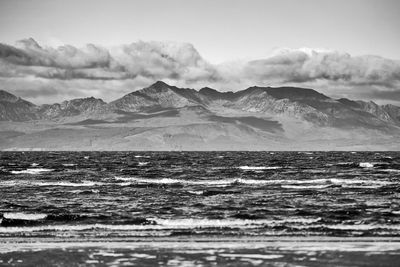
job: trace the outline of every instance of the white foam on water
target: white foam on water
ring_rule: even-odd
[[[275,166],[269,166],[271,167],[263,166],[239,166],[238,168],[242,170],[267,170],[280,169],[283,167]]]
[[[306,186],[302,185],[282,185],[282,188],[291,189],[321,189],[329,187],[329,185],[310,185]]]
[[[180,229],[189,227],[192,228],[211,228],[232,227],[251,228],[255,228],[266,225],[273,225],[287,223],[311,224],[322,220],[319,218],[298,218],[290,218],[279,220],[257,219],[259,220],[237,219],[180,219],[171,219],[173,220],[165,219],[153,219],[158,225],[166,227],[168,229]]]
[[[373,168],[374,166],[374,164],[369,162],[360,162],[359,165],[360,167],[365,168]]]
[[[33,185],[40,186],[56,186],[75,187],[89,187],[101,185],[104,185],[104,183],[98,182],[87,181],[84,181],[80,182],[76,182],[78,183],[70,182],[34,182],[30,183]]]
[[[203,191],[190,191],[190,190],[187,192],[193,194],[197,195],[201,195],[205,192]]]
[[[3,217],[9,219],[28,220],[38,220],[45,219],[47,216],[47,214],[36,213],[32,213],[14,212],[3,213]]]
[[[318,227],[330,229],[335,230],[359,231],[364,231],[381,229],[399,231],[400,229],[400,225],[398,224],[356,224],[352,225],[344,224],[336,224],[332,225],[326,224],[315,224],[311,226],[304,225],[294,226],[298,229],[301,229],[318,228]]]
[[[148,254],[140,253],[131,253],[130,256],[135,258],[139,258],[152,259],[157,258],[155,257],[157,256]]]
[[[39,174],[47,172],[55,171],[53,169],[39,168],[27,168],[29,169],[18,171],[11,171],[12,174],[33,174],[31,175]]]
[[[139,162],[138,165],[140,166],[144,166],[150,163],[148,162]]]
[[[226,257],[238,258],[238,257],[242,258],[246,258],[263,259],[276,259],[284,257],[283,255],[275,254],[266,255],[258,254],[233,254],[221,253],[223,254],[218,254],[219,256]]]
[[[237,184],[254,185],[276,185],[280,184],[287,185],[320,184],[319,186],[328,186],[332,184],[343,185],[378,185],[382,186],[385,185],[392,184],[392,182],[386,181],[359,179],[347,179],[331,178],[309,179],[300,180],[272,179],[259,180],[255,179],[231,178],[227,179],[213,180],[186,180],[166,178],[157,179],[153,179],[130,177],[114,177],[115,180],[130,182],[129,184],[124,184],[124,185],[128,185],[137,183],[142,184],[180,184],[184,185],[225,186]],[[118,184],[123,185],[123,182]]]
[[[62,166],[69,167],[75,166],[78,164],[70,163],[65,163],[61,165],[64,165]]]
[[[337,162],[336,165],[349,165],[354,164],[354,162]]]
[[[86,181],[78,182],[58,181],[53,181],[55,182],[47,181],[40,181],[20,180],[8,180],[6,181],[2,181],[0,182],[0,186],[15,186],[15,185],[28,187],[45,186],[55,186],[76,187],[89,187],[93,186],[104,185],[104,183],[98,182]]]
[[[266,226],[267,225],[278,225],[290,223],[299,224],[311,224],[320,221],[320,218],[309,219],[305,218],[290,218],[279,220],[269,220],[265,219],[257,220],[227,219],[170,219],[148,219],[155,221],[156,225],[113,225],[96,223],[98,224],[72,225],[68,224],[62,225],[49,225],[26,227],[0,227],[0,233],[45,232],[56,232],[60,233],[64,232],[83,231],[97,230],[112,231],[133,231],[156,230],[172,230],[214,228],[231,228],[252,229]],[[41,217],[37,216],[41,219],[46,217]]]
[[[196,185],[203,185],[220,186],[224,186],[231,185],[236,183],[245,184],[273,184],[286,181],[284,180],[266,180],[244,179],[240,178],[236,179],[232,178],[231,179],[211,180],[184,180],[167,178],[155,179],[138,178],[132,177],[115,177],[116,180],[129,181],[133,184],[137,183],[142,184],[173,184]]]

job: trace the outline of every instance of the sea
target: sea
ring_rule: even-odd
[[[0,266],[400,266],[400,152],[175,152],[0,152]]]

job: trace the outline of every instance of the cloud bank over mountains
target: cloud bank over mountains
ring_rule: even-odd
[[[81,48],[68,45],[56,47],[43,47],[32,39],[24,39],[14,45],[0,44],[0,88],[14,93],[37,103],[47,103],[56,102],[62,99],[90,96],[100,97],[108,101],[112,100],[124,93],[130,92],[152,84],[155,80],[163,80],[176,86],[199,88],[207,86],[223,91],[233,91],[255,85],[260,86],[278,86],[287,85],[313,88],[334,97],[349,97],[353,99],[370,99],[383,102],[400,102],[400,61],[388,59],[377,56],[353,56],[349,54],[335,51],[314,49],[279,49],[267,58],[257,60],[229,62],[217,65],[207,62],[191,44],[167,42],[136,42],[129,44],[111,47],[105,47],[89,44]]]

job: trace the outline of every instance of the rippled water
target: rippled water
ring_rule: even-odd
[[[400,232],[400,180],[400,153],[394,152],[352,152],[153,152],[27,152],[23,153],[1,152],[0,157],[1,162],[0,173],[0,211],[3,215],[0,230],[0,237],[41,236],[81,236],[85,237],[112,236],[149,236],[206,235],[298,236],[398,236]]]

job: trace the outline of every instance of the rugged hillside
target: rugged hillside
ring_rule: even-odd
[[[51,105],[42,105],[37,111],[38,117],[45,119],[48,119],[64,117],[68,117],[80,115],[84,115],[90,117],[96,114],[107,111],[107,103],[100,99],[97,99],[93,97],[88,98],[74,99],[69,101],[65,101],[60,104],[56,103]]]
[[[171,86],[163,82],[159,81],[154,84],[141,90],[130,93],[110,103],[110,108],[115,110],[130,111],[138,111],[149,110],[157,108],[178,108],[202,104],[202,100],[197,96],[199,95],[195,90],[185,89],[181,89]]]
[[[37,119],[36,109],[35,105],[29,102],[18,97],[3,90],[0,90],[0,121],[25,121],[30,120]]]
[[[222,92],[209,88],[203,88],[199,91],[171,86],[163,82],[157,82],[151,86],[135,91],[109,103],[92,97],[65,101],[59,104],[37,106],[4,91],[0,91],[0,148],[9,150],[22,149],[71,150],[236,150],[293,150],[312,149],[335,150],[358,149],[397,149],[393,146],[400,137],[400,107],[389,105],[380,106],[373,102],[355,101],[347,99],[333,99],[312,89],[289,87],[252,87],[236,92]]]

